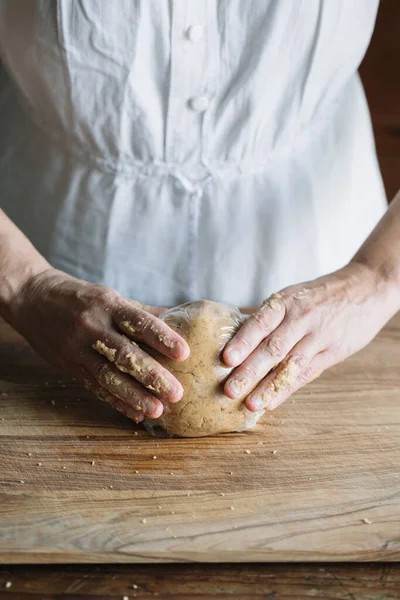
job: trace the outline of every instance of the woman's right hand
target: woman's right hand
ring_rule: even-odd
[[[187,359],[190,351],[187,342],[158,317],[163,309],[147,306],[124,298],[111,288],[79,280],[53,268],[49,268],[29,278],[20,288],[10,304],[10,322],[43,358],[82,381],[88,389],[128,417],[139,423],[145,416],[156,418],[162,414],[164,406],[161,401],[176,402],[182,398],[183,389],[179,381],[135,342],[141,342],[167,356],[179,361]]]

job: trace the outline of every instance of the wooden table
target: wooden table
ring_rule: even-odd
[[[0,423],[2,434],[0,446],[0,563],[244,562],[377,560],[392,561],[400,558],[400,315],[393,320],[370,346],[308,385],[276,411],[269,414],[251,431],[208,438],[180,439],[159,439],[91,396],[78,384],[43,361],[6,326],[0,334]]]
[[[39,567],[17,566],[0,568],[0,600],[53,600],[57,598],[103,600],[121,600],[126,595],[129,599],[182,600],[230,599],[237,600],[335,600],[400,600],[400,564],[365,564],[341,565],[323,564],[315,565],[253,564],[151,565],[45,566]],[[3,588],[7,581],[13,582],[9,589]]]
[[[0,374],[1,412],[3,435],[1,443],[0,561],[7,563],[159,561],[212,560],[223,564],[211,564],[0,566],[0,598],[43,599],[59,597],[122,598],[204,598],[329,598],[387,600],[400,598],[400,566],[390,563],[400,557],[400,318],[399,314],[368,348],[333,369],[296,396],[252,432],[199,440],[161,440],[153,437],[87,395],[84,390],[38,358],[9,327],[1,325]],[[383,565],[283,564],[244,564],[246,562],[279,560],[346,560],[389,561]],[[286,518],[274,523],[281,501],[286,503]],[[149,521],[141,524],[145,507]],[[126,512],[127,503],[140,500]],[[119,551],[121,539],[125,543],[124,552]],[[161,530],[166,531],[158,548]],[[241,564],[224,564],[227,559]],[[116,545],[114,527],[120,539]],[[219,530],[212,531],[217,519]],[[135,542],[131,550],[126,541]]]

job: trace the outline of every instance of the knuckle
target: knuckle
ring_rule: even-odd
[[[300,307],[299,305],[299,310],[302,318],[308,318],[312,315],[313,311],[313,307],[312,306],[309,302],[305,303],[304,301],[298,300]]]
[[[270,320],[266,311],[257,311],[254,315],[253,317],[254,321],[257,325],[263,332],[267,330],[270,326]]]
[[[98,292],[97,299],[98,303],[104,308],[111,308],[115,304],[117,297],[117,292],[111,288],[105,287],[101,287]]]
[[[256,380],[258,377],[258,369],[252,364],[247,364],[241,371],[241,378],[244,380]]]
[[[265,349],[268,354],[275,358],[281,358],[285,356],[285,351],[283,339],[277,336],[273,336],[265,341]]]
[[[295,352],[290,358],[290,362],[295,364],[295,365],[301,369],[302,369],[306,368],[307,364],[308,364],[310,359],[309,358],[306,354],[298,352]]]
[[[127,366],[127,357],[134,351],[134,347],[131,341],[127,342],[123,341],[124,342],[118,342],[113,345],[113,349],[115,350],[115,358],[113,362],[119,365]]]
[[[159,372],[155,369],[153,368],[149,368],[146,372],[144,379],[144,383],[147,385],[155,386],[159,380],[159,376],[160,376]]]
[[[88,331],[91,329],[92,325],[92,318],[90,310],[82,310],[76,315],[75,320],[75,329]]]
[[[140,409],[140,406],[143,399],[143,393],[134,386],[132,385],[131,385],[126,389],[124,391],[123,399],[130,405],[138,410]]]
[[[110,371],[110,370],[106,362],[102,363],[100,363],[95,367],[94,371],[95,377],[97,381],[100,385],[103,385],[108,383],[108,378]]]
[[[298,376],[298,381],[302,383],[306,383],[313,379],[316,373],[315,369],[314,368],[310,366],[311,367],[307,367],[300,372]]]
[[[133,318],[133,323],[135,331],[143,335],[150,331],[152,322],[151,316],[144,313],[139,313]]]
[[[235,338],[235,348],[237,348],[247,350],[252,350],[255,348],[249,340],[245,332],[240,331]]]

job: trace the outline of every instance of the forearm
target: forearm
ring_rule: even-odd
[[[5,214],[1,209],[0,211],[0,316],[9,321],[11,317],[11,308],[12,302],[21,287],[28,278],[51,267],[50,265],[44,258],[34,247],[28,239]]]
[[[400,191],[399,191],[389,208],[378,224],[353,258],[352,261],[364,264],[376,273],[385,282],[390,284],[400,292]]]

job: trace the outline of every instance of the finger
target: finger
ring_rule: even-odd
[[[243,397],[250,393],[254,388],[270,371],[284,359],[294,347],[303,337],[305,333],[305,324],[302,320],[296,323],[292,323],[285,319],[282,324],[263,340],[244,362],[233,371],[225,383],[224,387],[224,391],[227,396],[231,398],[236,398]]]
[[[144,420],[144,416],[143,412],[137,411],[127,404],[109,393],[106,389],[102,387],[87,373],[84,379],[84,385],[86,389],[92,393],[98,398],[106,402],[123,414],[138,423]]]
[[[121,371],[129,375],[158,396],[169,402],[177,402],[183,397],[183,388],[181,383],[166,369],[151,356],[135,343],[124,336],[110,331],[104,341],[100,340],[96,340],[92,347],[98,353],[103,355]]]
[[[258,411],[265,407],[271,411],[288,398],[293,393],[310,381],[319,376],[324,369],[328,366],[325,352],[318,352],[316,346],[305,339],[296,346],[287,358],[272,371],[247,398],[245,402],[246,407],[252,411]]]
[[[292,388],[285,390],[277,395],[268,405],[266,408],[271,411],[275,409],[286,400],[295,392],[308,383],[319,377],[330,365],[324,352],[319,355],[318,354],[305,371],[301,372],[297,380]]]
[[[139,308],[159,318],[161,314],[167,310],[165,307],[162,307],[144,304],[134,300],[129,300],[130,303],[137,308]]]
[[[143,342],[168,357],[181,361],[186,359],[190,355],[190,350],[186,341],[174,330],[156,316],[143,309],[141,305],[137,306],[139,303],[122,300],[114,310],[113,315],[114,322],[121,331],[131,339]]]
[[[168,309],[164,307],[152,306],[146,305],[146,306],[145,310],[151,314],[159,318],[160,318],[163,313]]]
[[[89,374],[96,382],[96,384],[105,389],[113,397],[130,406],[136,411],[140,412],[151,418],[157,418],[163,413],[163,404],[159,399],[149,393],[134,380],[117,369],[115,365],[109,363],[99,356],[94,353],[88,354],[83,359],[83,366]]]
[[[229,366],[235,367],[240,364],[249,356],[265,337],[271,333],[281,323],[285,316],[286,308],[283,300],[284,294],[273,294],[267,299],[266,299],[257,311],[245,321],[236,334],[227,344],[223,352],[223,360]]]

